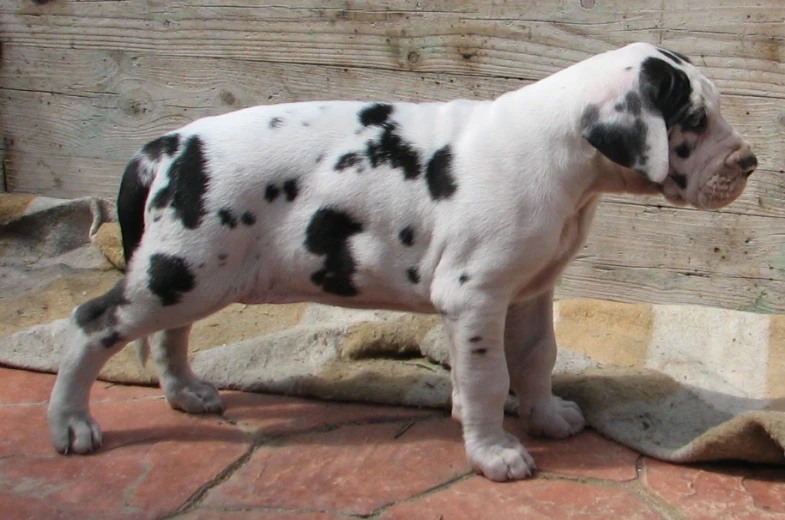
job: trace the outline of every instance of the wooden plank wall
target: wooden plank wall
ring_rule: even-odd
[[[88,195],[115,196],[118,179],[129,156],[147,140],[194,119],[255,104],[317,99],[408,100],[486,99],[502,94],[596,53],[634,41],[651,41],[691,56],[724,91],[724,114],[754,145],[761,164],[742,199],[716,213],[669,207],[657,198],[608,197],[601,206],[589,243],[561,280],[559,296],[589,296],[628,301],[693,303],[764,312],[785,312],[785,8],[780,0],[681,0],[674,2],[579,0],[508,1],[500,0],[297,0],[289,2],[138,0],[30,1],[0,0],[0,112],[5,124],[7,189],[69,197]]]

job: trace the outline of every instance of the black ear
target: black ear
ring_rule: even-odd
[[[640,90],[647,108],[661,114],[668,129],[685,115],[689,109],[692,90],[689,79],[685,72],[662,59],[654,57],[648,57],[642,64],[639,78]]]
[[[640,93],[634,89],[631,81],[631,89],[619,96],[605,99],[598,103],[587,105],[581,117],[581,134],[584,139],[609,160],[644,175],[654,182],[662,182],[668,174],[668,142],[667,131],[663,119],[657,111],[644,109]]]
[[[621,122],[617,120],[600,120],[600,113],[598,107],[592,105],[584,114],[582,122],[583,126],[582,135],[592,146],[613,162],[629,168],[635,167],[645,153],[648,128],[641,117],[630,121]]]

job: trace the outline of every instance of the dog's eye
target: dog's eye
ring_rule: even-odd
[[[687,116],[682,124],[682,130],[684,131],[698,133],[702,132],[707,127],[707,113],[705,109],[701,108]]]

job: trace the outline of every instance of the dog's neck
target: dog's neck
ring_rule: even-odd
[[[590,199],[603,193],[661,194],[661,186],[649,180],[646,176],[612,162],[602,155],[583,138],[581,120],[595,93],[602,90],[608,74],[619,72],[628,65],[607,53],[584,61],[535,83],[502,95],[493,102],[496,115],[514,135],[522,136],[516,141],[522,159],[532,153],[547,155],[547,160],[537,162],[548,170],[521,173],[531,177],[547,179],[547,185],[560,191],[561,204],[577,209],[581,207]],[[536,134],[525,127],[535,121],[539,129]],[[526,161],[521,159],[519,168],[526,168]],[[564,178],[553,178],[557,174]]]

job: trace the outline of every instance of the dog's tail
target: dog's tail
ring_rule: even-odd
[[[175,154],[179,146],[179,135],[171,134],[150,142],[142,148],[128,164],[122,176],[117,202],[117,215],[120,227],[126,270],[134,253],[141,243],[145,228],[145,210],[154,178],[161,165],[162,158],[166,156],[170,157]],[[146,336],[135,341],[135,348],[140,364],[144,367],[149,356],[149,342]]]
[[[117,202],[117,215],[121,230],[125,261],[127,266],[140,243],[145,229],[145,209],[150,192],[151,186],[165,159],[171,159],[177,152],[180,147],[180,135],[175,133],[166,135],[147,143],[135,156],[129,163],[124,172],[119,191]]]
[[[117,214],[121,232],[124,257],[127,266],[134,252],[140,244],[144,229],[144,210],[148,198],[153,177],[148,170],[149,166],[140,154],[130,161],[125,170],[122,179],[117,200]]]

